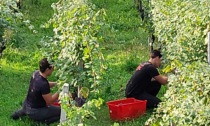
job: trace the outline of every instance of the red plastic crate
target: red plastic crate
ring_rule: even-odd
[[[60,104],[58,100],[56,101],[51,105],[57,106],[60,106]]]
[[[132,98],[126,98],[128,99],[124,99],[112,101],[107,102],[108,108],[109,108],[110,118],[115,121],[123,121],[133,119],[138,117],[144,114],[146,110],[146,105],[147,101],[145,100],[139,100]]]

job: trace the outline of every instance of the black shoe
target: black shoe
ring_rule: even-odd
[[[11,116],[12,119],[16,120],[20,118],[21,117],[25,116],[26,115],[24,111],[22,110],[24,109],[20,109],[20,110],[15,111]]]

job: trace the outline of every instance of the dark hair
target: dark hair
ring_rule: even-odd
[[[40,60],[39,64],[39,68],[42,73],[46,71],[45,70],[48,68],[51,68],[52,67],[50,63],[48,62],[47,58],[42,58],[44,59]]]
[[[151,59],[152,58],[156,58],[157,57],[161,58],[162,56],[161,52],[158,50],[152,50],[150,54]]]

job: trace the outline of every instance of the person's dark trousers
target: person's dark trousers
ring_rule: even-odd
[[[13,113],[12,114],[10,117],[15,120],[16,120],[24,116],[26,116],[25,112],[24,112],[23,108],[22,108],[18,110]]]
[[[22,107],[18,110],[13,113],[12,112],[11,118],[15,120],[16,120],[24,116],[26,116],[25,109],[25,102],[23,102]]]
[[[61,108],[58,106],[47,106],[49,107],[39,108],[38,109],[32,108],[27,108],[27,114],[32,120],[40,122],[47,124],[50,124],[56,122],[60,120]]]
[[[145,92],[142,93],[135,97],[136,99],[143,100],[147,100],[147,108],[149,109],[157,107],[157,106],[161,101],[160,99],[155,96],[158,94],[158,93],[161,87],[161,84],[156,81],[152,81],[146,88]]]

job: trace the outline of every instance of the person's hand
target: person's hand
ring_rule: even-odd
[[[164,80],[166,80],[167,81],[166,85],[168,83],[168,77],[169,76],[165,75],[163,76],[162,76]]]
[[[145,65],[141,64],[136,68],[136,71],[141,69],[141,68]]]

